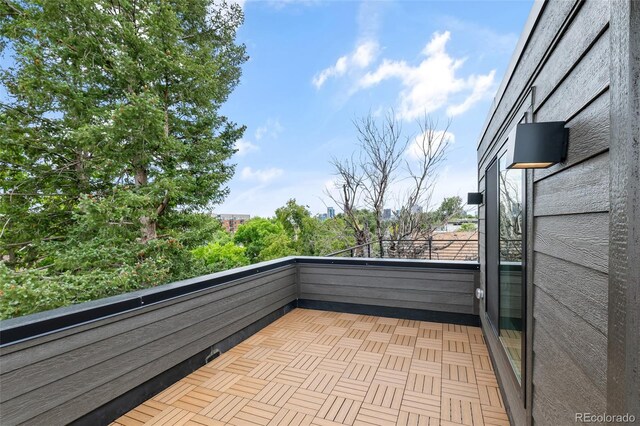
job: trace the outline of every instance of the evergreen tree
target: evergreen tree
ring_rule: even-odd
[[[242,63],[247,59],[244,46],[235,42],[236,32],[243,21],[242,10],[237,6],[210,0],[80,0],[69,2],[50,0],[3,1],[0,29],[0,44],[4,54],[14,57],[14,66],[1,71],[0,78],[8,93],[0,111],[0,229],[2,233],[2,247],[12,260],[28,260],[26,246],[33,247],[35,242],[65,237],[68,228],[73,225],[81,200],[101,204],[101,211],[117,211],[117,224],[109,217],[95,226],[119,226],[133,228],[140,241],[147,242],[158,237],[158,226],[172,212],[198,209],[222,200],[227,193],[225,185],[235,169],[228,161],[244,129],[220,114],[219,109],[239,81]]]

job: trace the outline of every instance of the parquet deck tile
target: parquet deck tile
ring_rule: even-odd
[[[299,386],[306,380],[310,373],[310,372],[306,370],[302,370],[286,367],[281,371],[280,371],[272,381],[276,382],[290,385],[295,386]]]
[[[378,341],[366,339],[360,349],[362,351],[371,352],[375,353],[382,354],[386,351],[388,344],[382,341]]]
[[[375,326],[374,326],[372,330],[373,332],[389,334],[391,335],[393,334],[396,327],[394,324],[384,323],[377,322]]]
[[[327,345],[332,347],[336,345],[336,343],[340,340],[342,336],[337,334],[328,334],[322,333],[315,342],[316,343],[322,345]]]
[[[422,347],[415,347],[413,354],[413,359],[424,361],[427,361],[441,363],[442,359],[442,351],[438,349],[434,349]]]
[[[481,330],[475,327],[303,309],[295,309],[201,368],[116,420],[114,426],[171,425],[197,426],[312,425],[318,426],[355,425],[423,425],[427,426],[468,425],[508,426],[508,419]]]
[[[334,372],[342,374],[348,369],[349,363],[345,361],[335,360],[324,358],[320,363],[317,368],[319,370]]]
[[[360,401],[339,397],[331,394],[325,401],[317,414],[317,417],[336,423],[334,424],[352,425],[362,404]]]
[[[304,382],[300,386],[300,388],[328,394],[331,392],[339,380],[340,378],[340,374],[321,370],[317,370],[312,372]]]
[[[399,409],[401,404],[404,392],[404,388],[378,382],[374,382],[370,387],[363,402],[381,407]]]
[[[347,332],[346,337],[361,340],[359,341],[365,340],[370,330],[369,329],[355,328],[353,325]],[[368,324],[370,323],[366,323],[364,324]]]
[[[343,377],[350,379],[368,383],[372,382],[376,374],[377,368],[378,366],[369,364],[351,363],[346,369],[343,374]]]
[[[425,394],[436,395],[441,395],[441,378],[432,376],[414,373],[410,373],[407,381],[405,389],[408,391],[412,391]]]
[[[349,348],[358,350],[364,342],[361,339],[349,337],[347,332],[347,336],[341,338],[336,344],[336,346],[341,347]]]
[[[251,400],[244,398],[228,394],[222,394],[201,410],[199,414],[227,423]]]
[[[366,319],[360,318],[352,324],[351,327],[352,330],[356,330],[371,331],[375,325],[375,321],[366,321]]]
[[[251,425],[261,425],[266,426],[280,410],[276,407],[254,401],[249,401],[227,424],[240,426]]]
[[[414,337],[417,337],[418,332],[418,328],[416,326],[404,325],[397,325],[394,334],[399,335]],[[413,321],[409,323],[418,323],[415,321]]]
[[[287,402],[284,407],[292,410],[310,415],[315,416],[322,406],[329,395],[318,392],[302,389],[297,389],[296,391]]]
[[[369,352],[364,351],[360,350],[356,354],[352,360],[353,363],[360,364],[364,364],[374,366],[379,366],[383,358],[383,355],[379,353]]]
[[[440,418],[440,395],[432,395],[411,391],[405,391],[402,399],[401,410],[404,411],[418,414],[432,418]]]
[[[242,379],[234,384],[226,390],[226,393],[247,398],[253,398],[257,394],[269,383],[268,381],[250,377],[243,377]]]
[[[367,340],[378,342],[387,343],[389,343],[392,337],[392,333],[376,331],[374,327],[367,337]]]
[[[359,401],[363,401],[370,386],[370,383],[352,379],[341,377],[338,382],[332,391],[330,395],[340,396],[346,398],[351,398]]]
[[[271,426],[308,426],[312,425],[314,418],[313,416],[291,410],[285,409],[281,409],[278,413],[272,420],[269,424]]]
[[[397,424],[405,426],[439,426],[439,419],[415,413],[404,411],[400,411]]]
[[[393,334],[390,343],[396,345],[400,345],[404,346],[415,347],[416,339],[416,337],[402,334],[397,334],[397,331],[396,334]],[[416,331],[417,333],[417,329],[415,329]]]
[[[348,362],[352,361],[358,351],[354,349],[347,347],[335,346],[326,356],[326,358],[333,360]]]
[[[280,350],[271,353],[266,359],[266,361],[278,364],[289,365],[299,354],[299,353]]]

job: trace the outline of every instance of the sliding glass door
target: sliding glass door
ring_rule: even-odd
[[[506,159],[502,155],[486,171],[486,251],[487,261],[486,270],[487,292],[486,309],[489,321],[501,344],[510,363],[517,381],[521,384],[523,363],[524,295],[523,244],[524,240],[524,174],[522,170],[506,168]]]

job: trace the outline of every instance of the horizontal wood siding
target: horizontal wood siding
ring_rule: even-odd
[[[479,187],[484,192],[484,170],[504,146],[506,132],[520,120],[527,109],[534,114],[528,117],[533,122],[566,121],[570,132],[567,161],[561,164],[528,173],[530,189],[527,201],[532,204],[531,231],[527,241],[531,249],[528,261],[532,312],[528,312],[529,329],[528,344],[533,350],[528,362],[525,393],[518,391],[496,340],[488,340],[515,424],[570,424],[574,412],[604,412],[606,395],[609,222],[609,119],[610,31],[609,27],[610,3],[597,0],[588,0],[583,2],[547,2],[520,57],[509,82],[489,121],[478,145]],[[480,216],[481,287],[485,288],[485,225],[482,205]],[[528,394],[529,402],[526,410],[523,397]],[[484,322],[485,333],[494,333]],[[532,91],[534,102],[528,103]]]
[[[332,265],[319,265],[299,264],[300,299],[361,304],[389,307],[395,307],[472,314],[474,313],[474,296],[475,278],[478,272],[473,270],[461,271],[372,266]]]
[[[0,361],[2,389],[0,404],[3,425],[26,423],[48,425],[66,424],[97,408],[168,369],[223,340],[276,310],[297,299],[296,265],[288,265],[142,308],[131,314],[121,315],[119,320],[108,319],[95,322],[74,334],[62,331],[59,340],[53,335],[34,339],[20,349],[3,351]]]

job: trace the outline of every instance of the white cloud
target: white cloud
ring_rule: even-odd
[[[281,124],[278,119],[273,119],[269,118],[265,124],[257,128],[255,132],[255,136],[256,140],[260,140],[266,136],[270,137],[272,139],[276,139],[283,132],[284,128]]]
[[[263,184],[265,184],[275,179],[283,174],[285,172],[279,168],[255,169],[255,170],[247,166],[242,169],[240,176],[242,180],[253,181],[257,181]]]
[[[466,94],[465,100],[457,105],[450,106],[447,111],[449,115],[457,115],[463,113],[480,100],[491,94],[494,88],[495,69],[485,75],[471,75],[465,79],[457,76],[457,72],[464,63],[464,59],[453,58],[446,50],[446,46],[451,36],[449,32],[436,33],[421,52],[425,58],[416,66],[410,65],[404,61],[397,61],[385,59],[376,70],[368,72],[360,78],[356,89],[363,89],[370,88],[386,80],[393,79],[399,79],[404,89],[400,92],[398,112],[403,119],[412,119],[446,106],[450,101],[450,97],[455,94]]]
[[[461,103],[447,107],[447,114],[451,116],[459,115],[465,112],[477,102],[485,98],[488,94],[493,92],[495,81],[495,75],[496,71],[492,70],[489,74],[469,77],[469,85],[473,88],[471,94]]]
[[[242,156],[246,155],[251,152],[253,152],[259,150],[259,147],[256,145],[247,140],[241,139],[235,142],[234,148],[237,150],[237,155]]]
[[[431,134],[431,140],[433,141],[431,149],[434,151],[438,148],[440,144],[444,142],[453,143],[455,142],[455,135],[450,132],[429,130],[428,131],[416,136],[407,148],[407,156],[412,159],[420,159],[422,156],[425,148],[428,148],[429,136],[425,133],[430,132]]]
[[[379,47],[378,43],[372,40],[368,40],[358,43],[352,52],[337,59],[335,64],[321,71],[314,76],[312,80],[313,85],[319,90],[329,78],[342,76],[354,69],[365,69],[375,60],[379,52]]]

